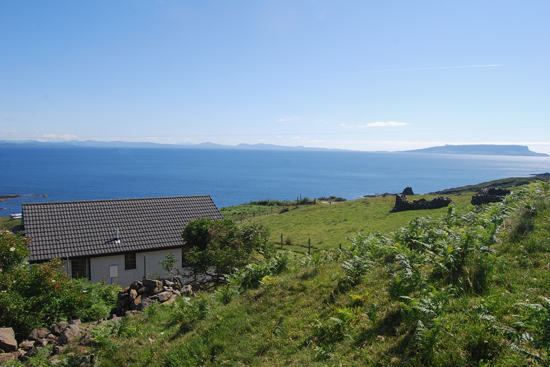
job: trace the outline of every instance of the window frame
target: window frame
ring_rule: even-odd
[[[87,278],[85,279],[91,280],[91,270],[90,257],[82,258],[71,259],[71,278],[76,279]]]
[[[125,270],[136,270],[137,268],[137,257],[136,252],[130,252],[124,254],[124,260]]]

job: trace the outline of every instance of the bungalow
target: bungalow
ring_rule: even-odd
[[[87,278],[91,282],[115,283],[123,287],[138,279],[158,275],[163,278],[165,273],[158,261],[164,260],[168,253],[172,253],[178,261],[177,266],[182,266],[184,243],[181,237],[181,233],[188,222],[202,216],[221,220],[223,217],[209,195],[193,196],[126,199],[22,204],[22,213],[25,236],[32,239],[29,248],[30,252],[29,263],[37,263],[59,258],[66,260],[66,271],[72,278]]]

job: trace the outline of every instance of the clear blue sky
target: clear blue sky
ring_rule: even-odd
[[[158,143],[213,142],[222,144],[261,143],[369,150],[405,150],[445,144],[523,144],[538,152],[550,152],[550,1],[322,1],[214,1],[96,0],[92,1],[58,0],[0,0],[0,139],[153,141]]]

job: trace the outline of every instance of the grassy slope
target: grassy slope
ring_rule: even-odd
[[[464,193],[477,192],[484,188],[507,188],[511,189],[516,187],[526,185],[532,182],[539,181],[548,181],[548,176],[536,176],[534,177],[517,177],[501,179],[478,184],[455,188],[447,189],[440,191],[431,193],[437,195],[444,195]]]
[[[174,321],[176,306],[152,307],[142,314],[125,320],[113,329],[109,337],[98,337],[99,346],[89,350],[96,354],[100,366],[126,365],[139,366],[246,365],[290,366],[313,365],[447,365],[499,365],[514,366],[535,364],[509,349],[512,338],[503,331],[525,316],[525,308],[516,304],[541,302],[541,296],[549,297],[550,281],[550,258],[549,204],[533,203],[537,211],[520,211],[502,227],[506,229],[495,247],[497,251],[492,263],[494,267],[488,290],[480,294],[466,293],[451,298],[439,320],[443,324],[437,336],[436,355],[425,361],[412,346],[415,342],[414,326],[409,325],[402,301],[389,296],[390,266],[382,264],[371,268],[361,283],[346,291],[338,292],[338,280],[343,276],[342,261],[300,262],[301,254],[287,272],[276,276],[257,289],[247,290],[224,306],[217,301],[218,295],[207,294],[192,303],[202,303],[210,308],[207,316],[186,328]],[[341,204],[300,208],[281,215],[261,219],[274,232],[286,227],[296,240],[319,234],[318,247],[332,248],[347,235],[358,231],[386,233],[405,225],[407,221],[418,216],[443,217],[447,209],[389,214],[394,197],[358,200]],[[319,340],[319,327],[335,327],[331,318],[339,318],[339,309],[353,309],[354,318],[335,339],[325,343]],[[478,318],[474,310],[476,306],[486,307],[498,330],[491,331],[489,323]],[[467,214],[470,195],[454,196],[458,213]],[[86,352],[82,347],[77,347],[79,353]],[[529,329],[517,327],[517,332]]]
[[[548,296],[550,277],[547,267],[550,262],[549,198],[533,204],[537,211],[518,211],[503,225],[505,229],[495,246],[496,254],[489,259],[494,268],[486,290],[478,293],[455,289],[454,295],[446,296],[447,302],[437,313],[438,331],[433,335],[418,332],[412,311],[407,311],[405,306],[408,301],[390,296],[391,264],[382,262],[369,270],[363,281],[347,290],[338,290],[338,280],[343,277],[342,261],[297,262],[286,272],[256,289],[245,291],[223,307],[215,298],[206,294],[202,300],[194,300],[209,306],[211,311],[202,319],[186,329],[175,321],[174,306],[152,307],[142,314],[126,320],[104,345],[97,349],[99,365],[166,366],[218,365],[241,366],[301,366],[306,365],[333,366],[387,366],[434,365],[443,366],[484,365],[517,366],[535,365],[534,361],[512,351],[510,347],[514,337],[508,334],[511,329],[520,332],[531,331],[528,326],[517,326],[514,322],[527,320],[527,308],[521,304],[541,303],[541,296]],[[412,292],[411,296],[419,298],[425,293],[441,295],[443,290],[427,288]],[[343,312],[351,314],[352,319],[339,328],[337,320],[344,319]],[[433,353],[427,354],[426,349],[417,345],[428,345],[433,336]],[[474,279],[466,274],[466,279]]]
[[[306,247],[290,246],[284,246],[284,248],[302,252],[306,251],[309,238],[313,249],[338,249],[340,242],[344,248],[349,244],[346,238],[359,232],[366,233],[388,233],[402,227],[411,220],[419,216],[429,216],[435,218],[445,215],[447,208],[443,208],[435,210],[412,211],[393,213],[389,212],[395,204],[395,196],[381,197],[368,198],[338,203],[303,206],[282,214],[253,218],[260,221],[263,225],[269,229],[273,243],[280,245],[280,235],[283,234],[283,243],[289,239],[293,245],[301,245]],[[464,212],[469,209],[471,195],[450,195],[458,212]],[[415,195],[406,197],[411,201],[417,200],[423,197],[429,200],[435,196],[427,195]]]

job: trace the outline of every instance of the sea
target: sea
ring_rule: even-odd
[[[394,152],[324,151],[286,151],[215,149],[109,148],[63,147],[0,147],[0,196],[17,194],[21,197],[0,202],[0,217],[21,212],[22,203],[197,195],[210,195],[219,208],[264,199],[293,200],[299,197],[315,198],[334,195],[350,200],[368,195],[402,192],[405,187],[412,187],[415,193],[420,194],[510,177],[523,177],[550,171],[550,157],[456,155]]]

